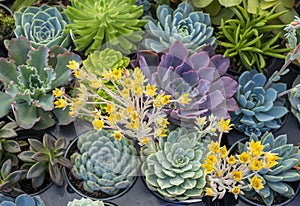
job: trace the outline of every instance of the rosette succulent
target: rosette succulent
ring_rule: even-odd
[[[109,203],[105,203],[102,201],[98,200],[94,200],[94,201],[88,198],[83,198],[79,199],[75,199],[72,201],[68,202],[67,206],[113,206],[113,205]]]
[[[72,32],[75,36],[76,50],[81,51],[85,50],[85,54],[87,55],[100,48],[105,42],[107,47],[112,47],[119,51],[124,52],[128,54],[133,49],[137,48],[135,44],[141,41],[142,39],[141,27],[146,23],[144,20],[139,20],[139,19],[143,13],[143,5],[137,6],[135,4],[135,0],[121,0],[123,1],[115,0],[71,0],[72,6],[68,6],[65,12],[72,22],[66,26],[66,32]]]
[[[201,47],[206,44],[209,44],[216,47],[215,40],[216,39],[213,35],[213,27],[210,26],[210,19],[209,14],[204,13],[201,11],[194,11],[193,7],[189,3],[182,2],[175,11],[167,5],[160,5],[157,9],[157,15],[158,21],[151,18],[146,18],[149,20],[145,27],[147,34],[146,38],[144,40],[144,46],[148,49],[156,52],[160,52],[167,48],[172,44],[177,41],[181,41],[190,52],[196,52]]]
[[[292,198],[295,194],[294,189],[287,183],[296,182],[300,180],[300,172],[293,168],[300,160],[300,155],[298,152],[299,147],[292,144],[287,144],[287,135],[282,135],[274,137],[272,133],[266,133],[260,138],[253,134],[251,135],[249,141],[244,144],[239,143],[239,152],[246,151],[252,139],[255,142],[260,141],[264,147],[263,152],[268,152],[277,153],[278,157],[277,164],[269,169],[264,169],[258,172],[263,181],[264,188],[258,191],[258,193],[264,202],[267,206],[273,205],[274,197],[275,193],[276,193],[288,198]],[[253,196],[257,192],[251,188],[245,191],[246,196],[249,197]]]
[[[24,172],[24,170],[13,170],[12,160],[8,159],[0,166],[0,192],[10,193],[12,194],[21,193],[19,182]]]
[[[200,51],[190,56],[186,47],[181,42],[177,41],[164,54],[160,54],[149,51],[143,51],[139,52],[137,62],[132,62],[138,64],[144,74],[146,79],[149,79],[150,84],[155,85],[160,90],[173,97],[174,99],[178,99],[184,94],[189,94],[188,98],[190,99],[189,104],[183,105],[177,103],[168,108],[165,108],[171,122],[178,125],[193,127],[196,117],[213,115],[219,118],[229,118],[229,111],[234,111],[238,109],[235,101],[233,97],[237,89],[238,84],[234,79],[226,74],[229,64],[229,59],[219,55],[213,55],[211,51]]]
[[[201,166],[201,164],[205,156],[206,146],[198,140],[197,133],[189,131],[183,128],[179,128],[169,133],[168,137],[159,139],[156,147],[156,151],[153,152],[144,159],[142,167],[142,171],[145,176],[146,182],[150,190],[156,191],[160,194],[169,199],[185,200],[191,198],[200,198],[206,183],[204,172]]]
[[[295,80],[293,84],[293,87],[290,93],[289,94],[289,100],[291,104],[291,111],[296,118],[297,118],[299,123],[300,123],[300,88],[299,90],[300,84],[300,76],[298,76]]]
[[[10,197],[5,196],[1,194],[0,195],[0,206],[45,206],[45,204],[41,197],[39,196],[34,196],[32,197],[27,194],[22,194],[18,196],[17,196],[15,200]]]
[[[77,179],[82,181],[84,189],[90,193],[99,191],[109,195],[116,195],[120,190],[128,188],[132,185],[137,174],[140,163],[138,159],[136,150],[133,144],[130,140],[123,138],[119,141],[114,139],[112,131],[102,130],[100,131],[90,131],[81,135],[78,140],[77,145],[79,152],[75,153],[71,156],[71,162],[73,163],[73,167],[71,170],[71,174]]]
[[[13,111],[14,116],[19,127],[27,129],[31,128],[38,129],[43,129],[51,126],[55,124],[55,116],[57,119],[59,124],[68,124],[73,120],[68,117],[68,110],[55,109],[53,101],[54,97],[52,93],[52,89],[68,84],[72,77],[70,69],[67,66],[69,61],[74,60],[80,62],[81,60],[79,56],[73,53],[67,52],[66,49],[59,47],[53,47],[50,49],[44,46],[41,46],[37,49],[32,48],[30,43],[24,36],[11,40],[8,46],[9,53],[7,58],[0,59],[0,79],[4,86],[4,92],[0,92],[0,99],[2,103],[0,110],[0,118],[6,115],[11,111]]]
[[[266,80],[265,74],[259,73],[255,70],[243,72],[239,78],[239,83],[238,90],[235,96],[237,102],[239,106],[238,110],[232,113],[232,122],[238,130],[244,133],[249,136],[254,132],[258,137],[265,132],[272,129],[276,129],[280,127],[282,123],[281,119],[288,111],[284,104],[283,98],[278,98],[278,95],[286,90],[286,84],[282,83],[275,83],[271,84],[269,88],[265,88],[267,78]]]
[[[71,43],[71,39],[69,35],[63,32],[66,25],[69,21],[65,13],[58,7],[50,6],[45,4],[40,7],[33,7],[35,6],[28,7],[24,7],[14,13],[15,23],[16,27],[14,33],[16,37],[25,36],[31,43],[34,48],[42,45],[50,48],[51,47],[57,45],[65,48],[69,47]]]

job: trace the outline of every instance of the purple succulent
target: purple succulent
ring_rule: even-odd
[[[233,96],[237,90],[238,84],[233,78],[226,74],[230,61],[221,55],[215,55],[211,50],[205,51],[207,47],[189,56],[188,50],[181,42],[177,41],[172,45],[163,53],[157,53],[150,51],[139,51],[137,60],[133,64],[140,67],[144,74],[151,84],[156,84],[156,87],[165,92],[172,95],[175,100],[182,95],[188,93],[191,100],[188,105],[180,105],[178,102],[165,110],[169,116],[169,121],[178,125],[191,127],[197,117],[207,116],[212,114],[220,118],[230,118],[229,111],[234,111],[239,109]]]

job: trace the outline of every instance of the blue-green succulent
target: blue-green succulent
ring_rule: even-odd
[[[69,47],[71,43],[71,39],[69,35],[63,32],[64,28],[69,22],[69,20],[65,13],[58,7],[50,6],[45,4],[40,7],[30,6],[32,7],[24,7],[14,13],[15,23],[16,27],[14,33],[16,37],[25,36],[31,42],[33,47],[36,48],[42,45],[50,48],[51,47],[57,45],[65,48]]]
[[[193,7],[187,3],[183,2],[179,4],[177,9],[175,10],[166,5],[160,5],[157,9],[157,15],[158,21],[151,18],[147,18],[148,22],[145,26],[146,31],[147,35],[143,43],[147,49],[152,50],[156,52],[160,52],[167,48],[171,45],[178,40],[181,41],[190,52],[195,52],[199,50],[199,48],[206,44],[209,44],[216,47],[215,40],[216,39],[213,35],[213,27],[211,27],[210,19],[209,14],[204,13],[201,11],[194,11]]]
[[[45,206],[45,204],[41,197],[39,196],[34,196],[32,197],[27,194],[22,194],[18,196],[17,196],[15,200],[13,198],[5,196],[1,194],[0,195],[0,206]]]
[[[292,90],[291,91],[289,94],[289,100],[291,104],[291,111],[296,118],[297,118],[299,123],[300,123],[300,84],[300,76],[298,76],[294,81]]]
[[[258,137],[265,132],[272,129],[276,129],[280,127],[282,123],[282,118],[288,111],[284,104],[284,98],[278,98],[278,95],[286,90],[286,84],[282,83],[273,83],[267,88],[265,88],[267,78],[261,73],[259,73],[255,70],[243,72],[239,78],[239,84],[237,93],[235,94],[235,98],[238,104],[239,108],[237,111],[231,113],[232,117],[232,121],[237,129],[242,132],[249,136],[254,132]]]
[[[11,112],[13,112],[17,125],[22,128],[27,129],[31,128],[38,129],[45,129],[55,124],[57,119],[59,124],[65,125],[70,123],[72,120],[68,115],[68,109],[64,110],[54,108],[54,98],[52,91],[54,88],[67,85],[72,78],[70,69],[67,66],[71,60],[81,61],[81,58],[77,55],[72,53],[61,47],[55,46],[50,49],[44,46],[41,46],[37,49],[32,48],[30,42],[24,37],[19,37],[10,41],[8,45],[8,57],[0,59],[0,80],[4,86],[4,91],[0,91],[0,99],[2,103],[0,110],[0,117],[3,117]]]

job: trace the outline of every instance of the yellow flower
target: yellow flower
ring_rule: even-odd
[[[170,101],[171,103],[170,97],[171,99],[171,95],[165,95],[164,91],[162,94],[158,94],[155,99],[154,102],[154,106],[156,107],[160,107],[164,105],[169,103]]]
[[[146,145],[151,139],[148,137],[144,137],[140,139],[140,143],[143,145]]]
[[[76,70],[79,69],[79,63],[74,60],[69,61],[69,64],[66,66],[72,70]]]
[[[252,177],[250,183],[252,187],[256,190],[260,190],[264,188],[264,187],[262,183],[262,179],[255,175],[255,176]]]
[[[134,82],[137,83],[143,83],[144,81],[144,76],[141,71],[140,68],[136,67],[134,70],[133,74],[134,78]]]
[[[222,171],[218,171],[216,172],[215,173],[216,177],[221,178],[223,176],[223,172]]]
[[[104,122],[102,120],[98,119],[94,119],[92,122],[92,124],[95,130],[102,130],[103,126],[104,126]]]
[[[123,115],[119,112],[116,112],[115,114],[115,118],[117,121],[121,121],[123,119]]]
[[[127,114],[125,115],[129,115],[134,112],[132,111],[134,110],[133,107],[127,107],[126,112]]]
[[[239,194],[240,192],[240,187],[238,186],[236,186],[232,188],[231,192],[235,195]]]
[[[131,123],[126,125],[126,127],[132,130],[136,130],[139,129],[139,125],[137,121],[132,120]]]
[[[55,88],[52,92],[55,97],[59,97],[63,96],[64,93],[61,89]]]
[[[120,92],[121,97],[125,99],[126,99],[130,96],[130,92],[129,89],[124,88],[124,90],[123,88]]]
[[[206,121],[206,117],[201,117],[199,118],[198,118],[197,122],[198,120],[198,124],[203,125]]]
[[[261,160],[255,159],[251,161],[250,165],[250,169],[253,170],[258,171],[262,169],[263,167],[263,162]]]
[[[96,109],[92,112],[92,113],[95,119],[99,119],[101,115],[100,111]]]
[[[208,174],[212,173],[214,170],[214,165],[210,163],[206,163],[208,164],[202,164],[202,166],[205,170],[203,171]]]
[[[102,86],[102,82],[101,81],[97,79],[93,79],[92,81],[91,79],[91,83],[90,86],[95,89],[101,88]]]
[[[153,97],[155,95],[156,89],[156,85],[152,85],[152,87],[148,82],[148,85],[146,87],[146,95],[150,97]]]
[[[111,79],[111,73],[106,70],[105,69],[102,73],[104,79],[109,79],[107,80]]]
[[[132,88],[133,82],[132,84],[132,79],[130,78],[125,78],[124,81],[124,86],[128,88],[128,89],[131,88]]]
[[[115,116],[112,114],[110,114],[107,118],[107,119],[110,123],[111,124],[115,124]]]
[[[212,141],[208,146],[208,148],[212,154],[213,152],[214,154],[219,153],[220,149],[220,144],[218,142],[214,142]]]
[[[167,130],[163,128],[159,128],[155,130],[155,136],[160,137],[166,137],[167,136],[166,131],[167,133]]]
[[[251,157],[249,153],[250,152],[244,152],[239,155],[238,156],[239,160],[242,164],[246,164],[250,162]]]
[[[123,136],[119,131],[115,131],[113,135],[115,140],[120,141],[123,137]]]
[[[215,196],[215,193],[212,188],[207,187],[205,190],[205,196]]]
[[[212,164],[218,161],[217,157],[215,155],[211,154],[207,156],[205,160],[206,163]]]
[[[278,160],[279,158],[277,154],[268,152],[264,154],[266,155],[264,156],[265,158],[266,163],[264,167],[269,168],[270,168],[276,165],[277,164],[279,163],[275,160]]]
[[[137,111],[133,111],[135,112],[131,112],[130,116],[134,122],[135,121],[139,118],[139,115]]]
[[[84,73],[80,70],[76,70],[74,74],[75,77],[79,79],[85,79]]]
[[[231,173],[235,181],[239,182],[243,177],[242,171],[238,170],[239,171],[232,171]]]
[[[119,69],[115,68],[114,68],[111,73],[112,78],[116,80],[118,80],[122,77],[122,73]]]
[[[105,105],[107,106],[103,108],[106,110],[106,112],[110,114],[114,112],[115,110],[115,105],[111,104],[109,104],[109,103]]]
[[[228,164],[233,165],[236,163],[236,160],[234,156],[232,154],[227,160]]]
[[[55,108],[65,108],[67,106],[67,102],[63,99],[56,99],[58,100],[54,102],[55,106]]]
[[[132,88],[132,92],[139,96],[141,96],[143,93],[143,87],[141,85],[135,84],[134,84]]]
[[[227,133],[225,132],[229,132],[232,128],[230,127],[234,126],[234,124],[230,124],[230,119],[228,119],[225,121],[223,117],[218,121],[218,123],[219,131],[222,132]]]
[[[192,99],[188,98],[189,94],[187,93],[188,94],[184,94],[180,96],[178,100],[180,104],[184,105],[188,104],[191,100]]]
[[[221,155],[222,153],[221,157],[224,158],[228,155],[228,152],[226,146],[224,145],[221,149]]]
[[[255,140],[251,140],[250,145],[250,150],[254,156],[260,156],[262,153],[264,147],[265,146],[261,145],[261,141],[255,142],[253,141]]]
[[[169,123],[167,119],[160,116],[158,118],[157,116],[156,123],[157,125],[161,127],[167,127],[167,126]]]

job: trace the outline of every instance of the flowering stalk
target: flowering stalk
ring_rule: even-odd
[[[158,93],[155,85],[150,85],[138,67],[132,72],[124,68],[116,68],[112,70],[104,72],[102,77],[86,71],[79,68],[79,64],[74,61],[70,61],[68,66],[73,72],[79,83],[77,90],[76,97],[70,97],[65,93],[63,88],[60,89],[56,88],[53,92],[57,99],[55,103],[56,108],[63,108],[70,105],[70,116],[81,116],[91,120],[94,129],[99,130],[107,128],[117,131],[114,136],[119,141],[123,135],[137,139],[141,145],[145,145],[151,140],[158,137],[165,137],[168,123],[166,115],[163,111],[163,107],[170,103],[176,102],[182,105],[189,104],[188,94],[182,95],[178,100],[172,99],[172,96],[164,93]],[[105,98],[98,93],[103,90],[110,98]],[[105,114],[101,110],[101,104],[104,106]],[[107,82],[110,82],[112,86],[108,86]]]

